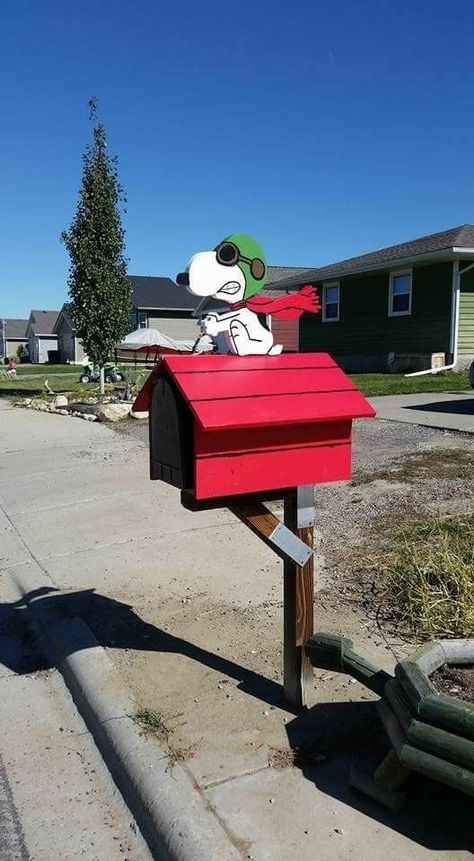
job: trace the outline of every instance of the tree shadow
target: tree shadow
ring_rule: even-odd
[[[400,813],[391,812],[349,787],[349,771],[352,763],[369,772],[382,760],[387,750],[387,743],[372,701],[321,703],[297,715],[286,727],[289,743],[295,757],[295,764],[306,778],[321,792],[430,850],[470,850],[472,846],[472,799],[414,774],[409,780],[407,805]],[[24,622],[28,613],[27,601],[35,600],[47,614],[60,620],[63,627],[81,618],[86,623],[102,646],[111,648],[180,654],[236,681],[240,690],[271,705],[286,708],[281,685],[242,666],[230,658],[218,655],[142,620],[129,605],[89,590],[65,593],[44,587],[29,594],[24,601],[0,605],[0,663],[17,673],[27,673],[51,666],[21,637],[22,649],[11,644],[12,627]],[[71,652],[93,644],[80,639],[71,645]]]
[[[440,401],[418,405],[405,405],[402,409],[426,412],[446,413],[454,415],[474,415],[474,397],[464,397],[466,398],[449,401]]]
[[[0,381],[0,398],[5,398],[38,397],[44,389],[43,387],[30,388],[3,386]]]

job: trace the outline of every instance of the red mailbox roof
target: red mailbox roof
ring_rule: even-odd
[[[375,410],[327,353],[302,353],[273,356],[176,355],[163,357],[162,370],[171,374],[203,430],[218,430],[228,428],[246,428],[310,422],[323,422],[374,416]]]

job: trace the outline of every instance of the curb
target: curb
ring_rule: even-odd
[[[211,807],[194,787],[194,779],[186,766],[177,765],[170,771],[167,752],[156,739],[150,741],[145,738],[131,716],[136,710],[136,705],[120,679],[112,663],[83,619],[63,617],[54,604],[58,596],[64,595],[45,574],[41,578],[27,570],[13,574],[14,582],[25,601],[47,657],[60,672],[105,762],[144,836],[154,857],[162,861],[242,861],[242,857]]]

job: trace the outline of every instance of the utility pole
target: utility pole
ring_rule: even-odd
[[[5,359],[6,357],[6,322],[5,318],[2,318],[1,322],[2,342],[1,348],[2,352],[1,358]]]

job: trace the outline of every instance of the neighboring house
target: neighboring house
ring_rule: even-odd
[[[27,347],[28,343],[27,334],[28,319],[0,319],[0,359],[15,357],[19,346]]]
[[[177,285],[172,279],[165,277],[143,276],[131,276],[128,277],[133,287],[132,300],[133,306],[131,326],[131,331],[144,327],[154,328],[166,335],[176,340],[195,340],[199,334],[197,322],[192,314],[198,303],[198,298],[190,293],[184,288]]]
[[[59,313],[52,332],[57,336],[58,343],[59,361],[61,363],[81,364],[85,356],[82,343],[77,336],[76,330],[73,318],[67,304],[65,304]]]
[[[195,340],[199,334],[196,319],[191,316],[198,300],[183,288],[179,287],[170,278],[149,276],[128,276],[132,286],[132,311],[129,331],[144,327],[155,328],[164,334],[175,339]],[[59,313],[54,328],[54,335],[57,336],[60,362],[80,363],[84,357],[84,351],[80,340],[77,335],[72,313],[66,303]]]
[[[33,363],[44,363],[53,360],[57,360],[58,341],[56,336],[53,331],[59,313],[58,311],[38,310],[31,310],[28,322],[26,334],[27,335],[30,360]]]
[[[299,349],[303,351],[329,351],[347,370],[376,371],[389,369],[415,370],[454,364],[461,366],[468,363],[474,355],[474,225],[465,225],[312,270],[305,270],[304,274],[276,279],[266,287],[272,290],[294,291],[307,282],[321,286],[322,313],[318,315],[305,314],[300,318],[298,335]]]

